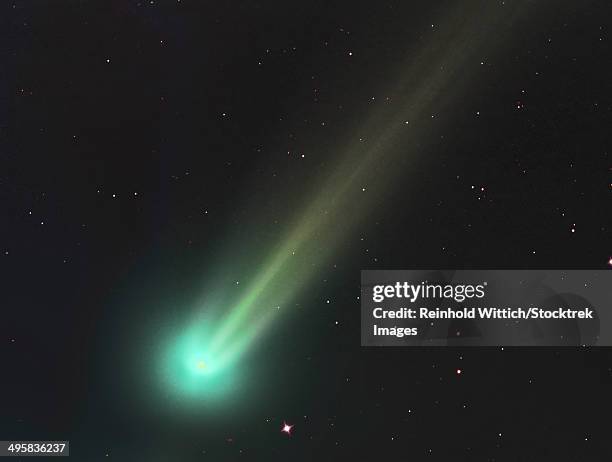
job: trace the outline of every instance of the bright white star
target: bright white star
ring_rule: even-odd
[[[291,435],[292,427],[293,429],[294,425],[290,425],[285,422],[284,422],[282,427],[281,432],[288,434],[286,435]]]

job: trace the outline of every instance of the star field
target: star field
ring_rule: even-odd
[[[43,3],[22,1],[9,3],[6,25],[0,190],[0,270],[3,282],[0,339],[5,377],[1,384],[1,439],[70,439],[73,460],[100,460],[342,460],[369,459],[488,461],[606,461],[612,454],[604,418],[611,411],[612,353],[606,348],[365,348],[359,346],[360,269],[481,268],[611,269],[612,117],[609,5],[605,2],[454,1],[374,2],[200,2],[181,0]],[[204,392],[179,376],[171,359],[189,357],[193,375],[210,374],[218,364],[197,337],[202,306],[227,323],[215,323],[232,370]]]

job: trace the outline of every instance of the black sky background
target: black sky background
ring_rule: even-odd
[[[131,403],[135,390],[125,370],[140,319],[155,315],[164,300],[190,300],[201,289],[203,274],[220,274],[239,280],[266,257],[266,248],[283,238],[284,225],[296,212],[293,197],[307,202],[313,181],[333,164],[333,147],[365,119],[372,105],[399,76],[399,65],[431,40],[432,27],[455,2],[182,2],[9,2],[3,44],[2,150],[0,154],[0,273],[2,277],[0,439],[70,439],[73,460],[346,460],[364,456],[402,460],[521,461],[607,461],[611,456],[606,418],[611,412],[612,356],[608,348],[470,349],[367,349],[359,347],[359,278],[361,269],[448,268],[506,268],[603,269],[612,256],[610,226],[612,90],[609,22],[611,7],[604,1],[541,3],[514,25],[512,38],[480,62],[468,63],[458,88],[460,105],[443,108],[439,141],[425,144],[389,200],[368,216],[368,227],[347,233],[335,257],[299,297],[300,308],[275,328],[261,347],[252,397],[214,419],[157,414]],[[284,419],[297,425],[290,439],[278,431]],[[159,300],[150,305],[132,301]]]

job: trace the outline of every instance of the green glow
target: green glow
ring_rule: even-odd
[[[213,355],[208,348],[207,341],[209,332],[206,326],[198,323],[185,330],[176,338],[171,339],[165,349],[165,356],[159,372],[163,383],[179,398],[199,399],[204,401],[216,399],[232,390],[235,385],[235,377],[232,370],[224,359],[217,355]]]
[[[468,6],[462,2],[455,11],[449,11],[423,48],[414,53],[401,68],[396,86],[382,90],[381,94],[394,95],[393,105],[381,98],[372,108],[365,121],[338,143],[337,151],[321,176],[320,182],[314,185],[296,220],[289,228],[286,236],[260,267],[256,275],[235,303],[218,309],[226,314],[208,330],[199,320],[170,342],[164,364],[162,377],[165,383],[182,396],[207,399],[228,393],[236,382],[239,361],[272,322],[295,307],[294,301],[298,293],[322,270],[329,271],[329,258],[337,252],[339,245],[346,236],[351,234],[369,213],[389,198],[389,183],[416,180],[411,168],[422,146],[440,136],[431,126],[432,114],[445,104],[461,104],[456,87],[467,69],[477,69],[482,56],[499,42],[523,6],[518,5],[501,8],[496,4],[476,4]],[[489,27],[480,27],[483,20]]]

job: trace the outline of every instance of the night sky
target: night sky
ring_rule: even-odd
[[[605,1],[256,1],[9,1],[3,12],[0,179],[0,237],[1,311],[0,440],[70,440],[72,461],[167,461],[402,460],[419,461],[612,461],[608,419],[612,409],[612,351],[607,348],[366,348],[360,346],[360,269],[612,269],[612,36],[612,5]],[[187,396],[159,378],[176,375],[164,366],[166,346],[210,316],[209,331],[230,331],[219,350],[233,351],[230,386],[221,379],[213,392]]]

